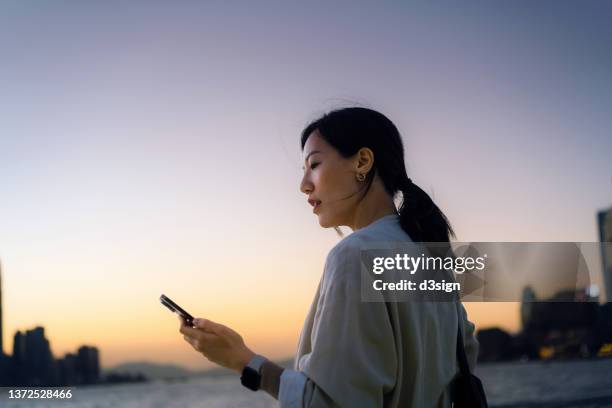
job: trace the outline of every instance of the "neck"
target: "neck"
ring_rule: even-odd
[[[374,182],[369,191],[356,208],[352,221],[348,226],[354,231],[363,228],[382,217],[397,213],[393,198],[386,193],[380,183]]]

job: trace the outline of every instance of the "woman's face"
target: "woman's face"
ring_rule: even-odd
[[[325,228],[343,225],[350,225],[359,197],[358,193],[360,185],[356,178],[358,160],[354,158],[345,158],[340,155],[337,150],[326,142],[319,134],[316,129],[308,138],[303,148],[304,166],[304,175],[300,185],[300,190],[308,196],[308,200],[318,218],[320,225]]]

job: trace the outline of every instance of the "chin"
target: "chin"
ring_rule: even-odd
[[[329,228],[338,226],[338,223],[333,221],[330,217],[326,217],[325,215],[319,215],[318,217],[319,225],[324,228]]]
[[[319,220],[319,225],[324,228],[329,228],[333,226],[325,222],[320,219]]]

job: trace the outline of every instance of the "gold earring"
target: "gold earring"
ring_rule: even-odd
[[[363,182],[364,181],[366,177],[365,174],[361,173],[357,173],[356,175],[356,179],[360,182]]]

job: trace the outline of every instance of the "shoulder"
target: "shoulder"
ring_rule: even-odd
[[[405,242],[410,240],[409,236],[400,228],[398,217],[386,216],[365,227],[354,232],[344,238],[330,250],[326,258],[324,274],[325,288],[328,288],[331,283],[336,284],[348,284],[352,287],[360,283],[362,261],[365,261],[366,252],[374,244],[379,245],[386,242],[396,242],[400,241]]]
[[[342,264],[352,261],[359,261],[362,251],[369,248],[374,243],[379,244],[384,242],[405,241],[411,240],[402,230],[397,219],[390,217],[385,217],[370,225],[354,232],[344,238],[329,251],[326,262],[333,265]]]
[[[359,283],[360,277],[362,250],[366,242],[358,231],[346,237],[333,247],[328,254],[326,259],[324,273],[325,288],[332,286],[344,285],[348,283],[354,286],[353,284]]]
[[[344,238],[331,249],[327,256],[326,263],[335,266],[346,263],[346,262],[358,260],[362,249],[364,247],[365,241],[358,231]]]

